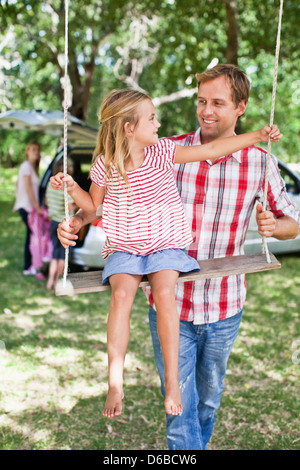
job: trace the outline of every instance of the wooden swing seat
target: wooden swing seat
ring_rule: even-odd
[[[184,282],[214,278],[240,274],[245,274],[277,269],[281,268],[281,265],[273,254],[270,253],[271,264],[267,262],[265,254],[259,253],[250,254],[204,260],[199,261],[200,272],[191,272],[180,275],[177,282]],[[110,290],[110,285],[102,285],[102,270],[76,273],[70,273],[67,280],[70,287],[64,288],[62,282],[58,283],[55,291],[57,296],[65,295],[69,295],[98,292]],[[149,283],[145,275],[140,283],[140,287],[147,287]]]

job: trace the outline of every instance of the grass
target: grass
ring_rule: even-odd
[[[15,172],[6,169],[1,182],[0,203],[1,242],[0,275],[0,449],[13,450],[88,450],[166,450],[165,419],[147,319],[147,304],[143,293],[139,290],[134,305],[131,320],[131,337],[125,371],[125,407],[122,416],[116,420],[105,420],[101,414],[107,390],[106,324],[110,293],[79,295],[74,298],[58,297],[47,291],[44,282],[22,275],[22,260],[24,229],[17,213],[12,213]],[[247,276],[248,294],[240,332],[229,360],[224,391],[211,444],[212,449],[229,450],[253,449],[300,450],[299,409],[299,356],[296,346],[300,339],[299,318],[300,256],[281,257],[282,270]]]

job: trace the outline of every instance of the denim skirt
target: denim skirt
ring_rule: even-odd
[[[159,251],[144,256],[132,254],[127,252],[118,251],[113,253],[109,256],[103,271],[102,280],[103,285],[109,283],[108,279],[112,274],[124,273],[136,275],[145,275],[164,270],[174,270],[183,273],[200,270],[198,262],[193,258],[188,255],[181,249],[168,249]]]

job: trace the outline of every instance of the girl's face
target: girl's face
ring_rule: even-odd
[[[157,120],[154,106],[151,100],[146,99],[137,106],[137,111],[139,118],[138,124],[136,126],[134,132],[134,142],[144,147],[157,144],[158,142],[158,130],[161,124]]]
[[[38,145],[34,144],[32,145],[30,145],[26,152],[27,158],[31,163],[34,163],[39,160],[40,156],[40,148]]]

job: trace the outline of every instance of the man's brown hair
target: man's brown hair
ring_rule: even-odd
[[[224,76],[228,82],[231,88],[232,92],[232,100],[236,107],[238,106],[241,101],[245,100],[246,104],[248,102],[250,90],[250,82],[246,74],[236,66],[231,64],[219,64],[214,67],[206,70],[200,74],[196,74],[198,85],[198,90],[201,84],[215,79]]]

